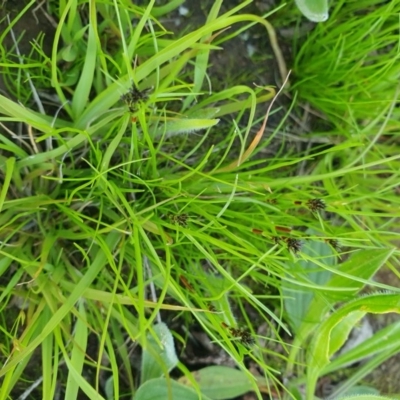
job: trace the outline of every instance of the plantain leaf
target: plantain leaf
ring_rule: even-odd
[[[251,381],[248,376],[242,371],[233,368],[222,366],[210,366],[194,372],[192,372],[193,377],[199,386],[201,393],[215,400],[231,399],[240,396],[245,393],[254,389]],[[179,381],[189,386],[191,385],[190,380],[183,376]]]
[[[352,254],[350,258],[345,262],[337,267],[337,272],[325,286],[328,289],[338,288],[343,290],[331,291],[327,290],[326,294],[321,293],[313,299],[304,318],[300,327],[298,328],[289,357],[289,371],[293,366],[299,351],[308,337],[324,319],[329,313],[332,308],[340,301],[347,301],[365,286],[364,282],[372,278],[373,276],[393,253],[394,249],[377,249],[365,250],[363,249]]]
[[[161,377],[167,373],[178,364],[178,358],[176,354],[173,337],[170,331],[165,323],[156,324],[153,329],[156,338],[152,335],[148,335],[147,346],[143,351],[141,369],[141,383],[142,385],[149,380]]]
[[[156,379],[152,379],[141,385],[135,394],[132,400],[200,400],[199,394],[191,388],[190,388],[170,379],[168,380],[164,378],[160,378]],[[210,398],[203,394],[201,397],[202,400],[211,400]]]
[[[286,282],[283,287],[284,301],[284,305],[292,328],[296,333],[304,320],[314,296],[313,292],[308,288],[303,289],[300,285],[295,287],[289,286]],[[310,281],[319,286],[324,286],[331,277],[332,273],[326,269],[322,268],[311,260],[307,260],[303,259],[289,265],[295,269],[304,271],[303,275],[306,281]],[[317,258],[319,262],[331,267],[335,265],[336,260],[332,248],[325,243],[321,241],[306,242],[303,248],[302,253],[311,257]],[[312,235],[313,232],[308,231],[305,233]]]
[[[302,324],[299,329],[297,335],[299,339],[305,340],[312,331],[323,319],[332,307],[339,301],[347,300],[356,293],[363,288],[365,284],[357,279],[369,280],[393,253],[393,249],[374,249],[372,250],[361,250],[352,254],[349,260],[338,266],[337,274],[330,279],[326,286],[330,288],[354,288],[353,292],[329,292],[329,296],[315,297],[311,303]]]
[[[375,395],[368,394],[364,394],[362,395],[357,395],[340,397],[340,399],[347,400],[393,400],[393,398],[392,397],[388,397]]]
[[[329,9],[328,4],[328,0],[295,0],[296,5],[305,17],[314,22],[322,22],[327,20],[329,15],[328,12]]]

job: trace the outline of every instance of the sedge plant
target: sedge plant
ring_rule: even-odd
[[[396,268],[398,253],[392,243],[394,235],[385,228],[395,216],[398,202],[391,194],[398,171],[398,154],[366,154],[358,137],[299,153],[287,146],[278,126],[267,136],[264,128],[279,89],[233,85],[214,94],[208,70],[210,53],[222,50],[223,44],[257,22],[264,26],[279,66],[282,83],[288,76],[272,26],[265,17],[245,14],[247,1],[221,15],[222,1],[215,1],[204,25],[176,38],[163,25],[162,16],[180,5],[180,0],[158,8],[152,0],[144,8],[123,0],[108,3],[67,0],[50,3],[50,12],[58,22],[51,55],[16,62],[11,50],[2,52],[2,64],[9,75],[8,90],[15,95],[24,91],[25,104],[0,95],[1,128],[0,262],[2,311],[1,316],[2,354],[0,399],[27,393],[49,399],[61,395],[74,400],[82,391],[88,398],[227,399],[253,390],[261,400],[263,395],[296,398],[305,384],[307,398],[313,398],[317,379],[342,364],[329,358],[344,343],[351,326],[366,313],[398,311],[398,289],[372,281],[374,273],[385,265]],[[190,342],[191,338],[168,327],[176,317],[188,328],[195,321],[215,345],[235,362],[237,369],[209,367],[192,374],[180,360],[174,344]],[[393,292],[371,295],[365,303],[356,296],[367,285]],[[369,200],[369,211],[359,206],[367,202],[367,193],[377,182],[378,173],[387,176]],[[54,102],[44,107],[41,92],[46,87],[56,94]],[[350,151],[358,156],[334,169],[334,162]],[[355,312],[357,317],[337,333],[334,329]],[[280,141],[273,158],[265,158],[262,153]],[[307,164],[311,173],[298,175],[298,166]],[[257,366],[260,376],[255,376],[248,367],[249,360]],[[257,118],[256,109],[265,108],[265,116]],[[362,179],[370,179],[370,185],[355,185]],[[373,209],[388,201],[390,209]],[[332,313],[338,302],[345,304],[337,313]],[[172,380],[172,368],[180,378]],[[36,3],[32,0],[23,12]]]

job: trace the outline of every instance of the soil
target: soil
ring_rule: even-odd
[[[43,45],[43,50],[46,54],[50,54],[55,30],[54,23],[49,20],[44,13],[46,4],[39,1],[35,8],[31,7],[27,12],[23,14],[12,28],[12,31],[17,42],[19,51],[22,56],[27,56],[31,54],[33,49],[33,41],[37,40],[44,36]],[[17,16],[26,6],[30,2],[27,0],[3,0],[0,6],[0,32],[4,32],[9,26],[7,16],[8,15],[10,21],[14,21]],[[3,40],[2,45],[7,51],[15,48],[15,43],[10,30]],[[3,74],[0,73],[0,93],[13,97],[7,90],[6,84],[3,79]],[[35,56],[33,51],[32,57]],[[43,3],[41,7],[38,6]]]

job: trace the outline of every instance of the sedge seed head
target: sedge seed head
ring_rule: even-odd
[[[121,101],[123,101],[128,107],[130,112],[135,112],[137,108],[138,103],[141,102],[145,101],[149,98],[148,97],[149,90],[140,91],[137,87],[133,84],[129,91],[121,96]]]
[[[255,344],[255,340],[251,333],[247,330],[243,329],[241,329],[240,341],[243,345],[247,346],[251,346]]]
[[[256,342],[255,341],[250,331],[249,332],[246,328],[242,328],[228,327],[229,331],[233,337],[238,338],[239,342],[246,346],[250,346],[254,344]]]
[[[187,226],[187,222],[189,217],[188,214],[168,214],[168,218],[169,218],[171,222],[177,225],[185,227]]]
[[[341,245],[337,239],[333,239],[333,238],[331,239],[327,239],[326,242],[330,245],[337,251],[341,251]]]
[[[301,241],[299,239],[291,238],[287,238],[286,241],[286,243],[288,250],[294,253],[298,253],[301,249],[302,245]]]
[[[306,203],[307,207],[313,212],[321,211],[322,210],[326,208],[326,203],[321,199],[316,198],[314,199],[309,199]]]

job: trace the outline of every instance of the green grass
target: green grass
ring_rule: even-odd
[[[294,64],[297,80],[296,86],[302,98],[323,112],[327,118],[344,136],[363,138],[367,134],[381,129],[386,117],[390,120],[386,133],[396,130],[396,126],[392,126],[397,117],[389,111],[393,102],[397,100],[398,92],[397,78],[399,73],[398,61],[399,57],[399,45],[398,38],[399,22],[396,16],[400,7],[397,2],[386,3],[382,1],[337,1],[328,22],[320,25],[308,35],[307,39],[298,50]]]
[[[398,288],[373,281],[374,273],[385,267],[398,276],[397,234],[400,201],[398,196],[399,166],[395,80],[397,48],[393,43],[396,6],[371,2],[360,5],[373,11],[351,20],[339,1],[327,24],[314,29],[295,57],[291,91],[299,90],[298,105],[306,101],[323,113],[333,128],[325,144],[315,143],[301,151],[289,145],[279,126],[267,135],[256,110],[266,112],[279,88],[252,88],[231,83],[228,89],[208,95],[209,54],[256,22],[265,27],[279,61],[280,50],[268,18],[246,14],[246,2],[221,16],[221,1],[215,2],[204,25],[178,38],[162,26],[162,15],[180,4],[172,1],[169,9],[153,8],[153,1],[145,9],[122,0],[109,3],[68,1],[50,2],[54,18],[59,22],[50,59],[41,53],[20,61],[3,48],[0,61],[8,88],[22,103],[0,96],[1,129],[0,170],[2,181],[0,200],[1,368],[0,399],[13,398],[34,387],[31,397],[51,399],[60,391],[69,400],[83,391],[88,398],[125,398],[146,399],[152,389],[163,399],[169,391],[177,398],[231,398],[206,391],[182,363],[177,363],[170,334],[182,345],[193,343],[189,329],[195,321],[213,342],[233,359],[242,373],[238,377],[220,369],[222,388],[233,397],[254,388],[260,400],[263,394],[312,399],[318,378],[340,369],[349,362],[375,354],[359,374],[351,374],[332,396],[342,394],[397,351],[397,322],[387,328],[385,346],[381,346],[379,331],[370,341],[330,362],[330,357],[341,347],[352,327],[367,313],[399,312]],[[350,68],[351,61],[332,52],[336,38],[345,37],[350,55],[365,62]],[[362,46],[355,46],[361,32],[351,24],[372,22],[375,15],[377,23]],[[177,365],[180,384],[158,379]],[[53,104],[43,104],[42,89],[51,89],[59,97]],[[132,358],[138,345],[145,351],[142,363]],[[320,75],[336,72],[342,78],[325,82]],[[249,369],[249,359],[258,366],[261,376],[256,378]],[[167,328],[177,320],[186,329],[171,331]],[[281,81],[286,78],[284,62],[280,60]],[[317,131],[307,136],[311,143],[322,133]],[[360,290],[369,291],[368,297],[359,298]],[[369,75],[370,85],[363,84],[362,77]],[[274,158],[262,155],[274,148]],[[373,51],[384,53],[378,62]],[[233,381],[243,384],[232,390]],[[280,125],[289,124],[288,114]],[[336,69],[327,68],[336,60]],[[389,70],[388,80],[381,78]]]

